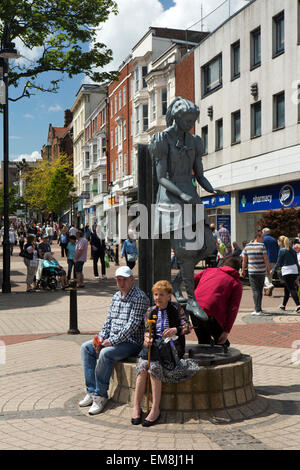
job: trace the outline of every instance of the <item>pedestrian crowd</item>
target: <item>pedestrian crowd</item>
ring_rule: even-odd
[[[101,264],[101,271],[102,279],[107,279],[106,270],[109,265],[109,261],[115,260],[115,254],[110,244],[106,243],[104,234],[101,230],[100,226],[95,225],[90,229],[88,224],[84,227],[77,228],[73,225],[68,226],[67,224],[61,226],[57,223],[50,222],[42,223],[31,222],[27,223],[22,222],[18,223],[11,223],[9,230],[10,253],[12,257],[16,252],[16,247],[20,246],[17,254],[23,258],[26,269],[26,292],[33,292],[41,288],[47,288],[51,285],[45,281],[44,277],[52,275],[57,276],[61,284],[62,289],[68,288],[70,279],[76,280],[77,287],[84,288],[84,276],[83,269],[88,256],[88,248],[90,244],[91,257],[93,260],[93,269],[95,279],[100,279],[98,268],[99,259]],[[60,250],[61,258],[65,258],[67,265],[64,269],[53,256],[52,248],[54,243],[58,243]],[[2,227],[0,231],[0,239],[3,245],[4,228]],[[135,249],[131,251],[137,254],[136,244],[134,239]],[[135,262],[130,265],[133,268]]]
[[[211,224],[212,233],[216,241],[216,248],[215,253],[211,260],[206,261],[220,267],[226,265],[226,261],[232,258],[239,260],[240,266],[240,274],[242,278],[248,278],[253,295],[254,305],[254,310],[251,315],[263,315],[262,304],[263,295],[272,296],[275,280],[283,285],[284,289],[284,296],[282,302],[278,307],[281,311],[285,311],[289,299],[291,296],[295,304],[295,312],[300,313],[299,287],[300,285],[300,233],[295,237],[290,239],[284,235],[280,236],[277,241],[271,234],[271,230],[267,227],[257,231],[251,241],[243,241],[241,248],[236,241],[231,242],[230,233],[221,223],[218,232],[215,225]]]

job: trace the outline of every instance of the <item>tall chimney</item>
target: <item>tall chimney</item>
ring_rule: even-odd
[[[68,125],[72,122],[73,116],[73,115],[70,109],[66,109],[68,110],[65,110],[64,115],[64,126],[65,128],[69,126]]]

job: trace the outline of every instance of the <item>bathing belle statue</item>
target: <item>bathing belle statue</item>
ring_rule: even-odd
[[[193,103],[178,96],[169,106],[166,117],[167,129],[154,135],[151,140],[149,147],[149,151],[155,165],[158,184],[156,199],[154,223],[154,237],[170,238],[179,268],[179,272],[173,283],[174,293],[179,302],[186,301],[180,289],[180,285],[183,281],[188,298],[186,308],[188,312],[195,315],[203,320],[207,320],[207,316],[197,303],[194,296],[194,269],[199,260],[204,258],[213,253],[216,247],[207,219],[204,214],[204,207],[196,189],[195,179],[204,190],[215,195],[225,195],[223,191],[214,189],[203,174],[202,157],[202,144],[200,136],[189,134],[199,116],[199,108]]]

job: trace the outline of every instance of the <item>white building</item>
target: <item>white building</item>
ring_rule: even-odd
[[[83,200],[84,218],[84,225],[89,224],[91,228],[93,224],[100,224],[104,216],[103,203],[104,195],[107,194],[106,155],[106,89],[103,87],[102,99],[99,104],[87,117],[85,124],[85,142],[82,148],[82,159],[83,165],[82,176],[83,192],[86,193]]]
[[[80,199],[75,208],[76,216],[75,218],[77,225],[85,223],[84,216],[84,207],[86,200],[82,198],[82,194],[85,189],[86,178],[89,178],[89,168],[86,168],[86,165],[84,161],[85,154],[83,148],[85,141],[85,124],[87,117],[91,115],[92,112],[103,98],[103,94],[105,94],[104,88],[98,85],[83,84],[77,92],[75,101],[71,109],[73,116],[72,128],[73,130],[73,161],[74,169],[73,171],[77,196],[82,199]]]
[[[204,151],[203,162],[206,176],[213,186],[228,191],[229,197],[224,199],[207,197],[205,204],[209,209],[211,221],[224,221],[230,223],[232,240],[242,241],[251,239],[255,231],[255,225],[265,210],[296,205],[300,203],[300,111],[298,95],[300,80],[300,2],[296,0],[253,0],[214,31],[195,49],[195,100],[200,108],[200,119],[196,126],[196,134],[202,135]],[[209,196],[203,190],[200,196]]]

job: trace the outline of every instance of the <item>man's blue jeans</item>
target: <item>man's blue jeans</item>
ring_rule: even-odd
[[[115,362],[117,362],[130,356],[136,356],[139,352],[141,348],[139,345],[130,343],[123,343],[118,345],[102,348],[99,356],[96,352],[92,344],[92,340],[82,343],[81,350],[81,357],[85,378],[87,392],[102,397],[108,398],[108,393],[110,379],[112,374]]]

